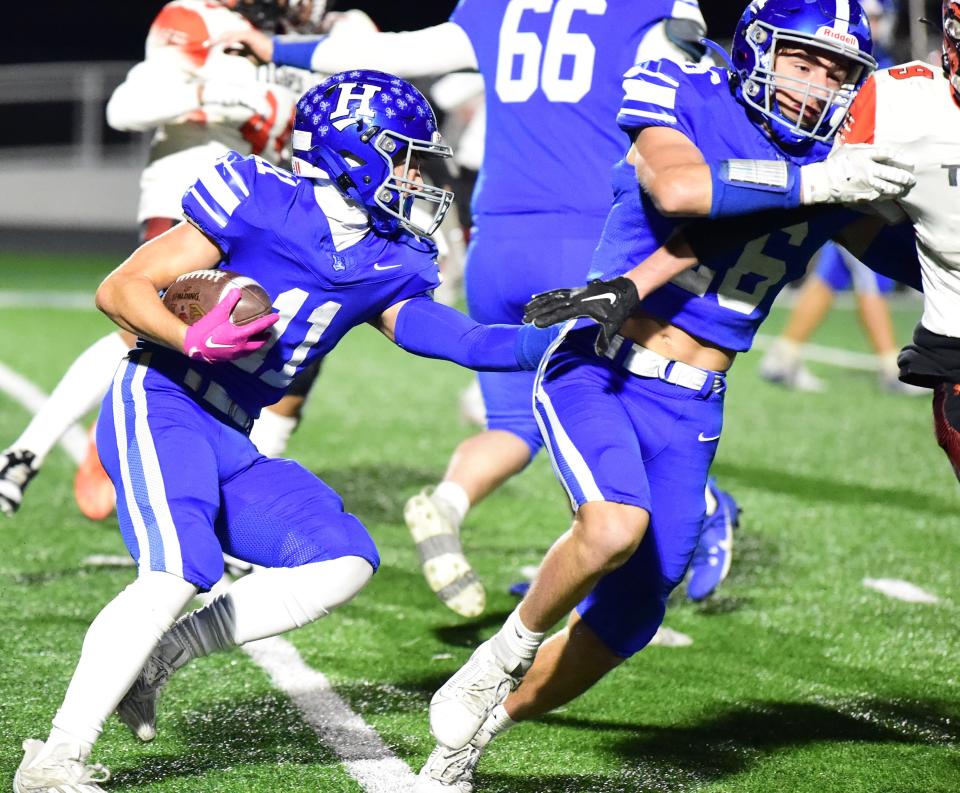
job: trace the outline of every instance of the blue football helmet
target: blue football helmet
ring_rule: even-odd
[[[731,53],[733,65],[739,77],[738,95],[741,101],[767,119],[772,137],[779,143],[791,146],[814,140],[826,142],[831,140],[841,125],[857,90],[876,67],[868,18],[857,0],[753,0],[742,15],[734,34]],[[817,85],[809,81],[778,74],[773,68],[778,49],[798,46],[818,48],[828,53],[846,58],[852,63],[848,82],[835,90]],[[797,120],[792,120],[783,113],[776,99],[777,86],[803,94]],[[805,120],[807,107],[822,103],[821,110],[813,121]]]
[[[363,205],[369,213],[372,225],[381,233],[391,233],[402,227],[419,236],[431,235],[439,226],[453,199],[453,192],[406,178],[418,157],[452,157],[452,148],[441,143],[434,113],[427,99],[407,81],[378,71],[357,70],[331,76],[305,93],[298,102],[292,140],[294,172],[305,176],[330,178],[345,195]]]

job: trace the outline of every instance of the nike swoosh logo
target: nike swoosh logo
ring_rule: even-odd
[[[212,349],[215,348],[227,348],[235,346],[232,344],[223,344],[217,343],[212,340],[212,336],[209,336],[205,342],[205,346]]]
[[[701,431],[698,436],[698,441],[703,442],[711,442],[719,439],[720,435],[719,434],[715,436],[709,437],[705,436]]]
[[[581,302],[587,302],[597,300],[608,300],[611,304],[615,304],[616,300],[616,295],[613,293],[604,293],[602,294],[593,296],[585,298],[583,298]]]
[[[384,266],[379,264],[380,263],[375,263],[373,266],[374,269],[380,271],[392,269],[397,268],[402,266],[401,264],[389,265]]]

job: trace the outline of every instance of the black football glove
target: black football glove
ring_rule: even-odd
[[[614,336],[639,303],[639,297],[635,284],[627,277],[619,277],[608,281],[594,280],[584,287],[553,290],[535,295],[526,305],[523,321],[542,328],[578,317],[589,317],[601,326],[596,341],[597,354],[604,354]]]

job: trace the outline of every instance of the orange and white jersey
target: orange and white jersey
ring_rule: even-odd
[[[111,97],[107,107],[107,121],[117,129],[140,131],[156,128],[148,164],[142,175],[138,218],[141,222],[150,217],[181,217],[180,199],[203,167],[229,150],[258,155],[277,163],[285,153],[297,97],[319,79],[300,70],[256,65],[251,60],[210,47],[209,42],[226,33],[251,29],[249,21],[215,0],[174,0],[163,7],[149,30],[144,61],[136,65]]]
[[[896,148],[906,161],[915,164],[916,185],[896,202],[914,224],[924,290],[923,326],[934,333],[960,338],[960,134],[960,107],[954,102],[948,82],[941,71],[920,60],[876,72],[862,87],[851,108],[838,144],[872,143]]]

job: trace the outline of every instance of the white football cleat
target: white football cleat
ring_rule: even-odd
[[[793,361],[778,357],[772,349],[763,358],[758,369],[758,373],[761,378],[769,382],[780,385],[790,390],[808,393],[821,393],[827,390],[826,382],[812,373],[801,361]]]
[[[451,749],[465,748],[475,737],[492,711],[517,687],[525,670],[520,664],[512,671],[504,670],[492,649],[492,640],[488,640],[478,647],[464,666],[453,675],[432,697],[429,709],[430,730],[438,742]]]
[[[474,378],[469,386],[460,393],[458,400],[458,405],[461,418],[467,423],[482,428],[486,427],[486,411],[478,379]]]
[[[452,749],[441,744],[437,745],[420,771],[413,789],[413,793],[474,793],[473,773],[482,751],[482,747],[477,746],[476,741],[472,741],[466,746],[459,749]]]
[[[45,745],[43,741],[32,739],[23,741],[24,756],[14,776],[13,785],[13,793],[105,793],[98,783],[109,781],[111,774],[104,766],[97,764],[88,764],[74,757],[66,756],[70,749],[64,745],[62,753],[59,749],[54,754],[35,765],[31,765]]]
[[[454,749],[438,743],[419,772],[413,793],[474,793],[473,774],[482,753],[493,737],[492,715],[484,724],[467,746],[459,749]]]
[[[140,741],[148,742],[156,738],[156,704],[160,690],[168,681],[174,670],[169,663],[153,653],[147,660],[138,677],[116,708],[116,713],[121,722],[125,724]]]
[[[486,599],[484,587],[464,556],[457,527],[444,502],[433,497],[431,488],[427,488],[405,502],[404,518],[416,546],[424,576],[430,588],[446,606],[459,615],[472,618],[481,615],[485,607]]]
[[[0,454],[0,512],[11,516],[19,509],[23,496],[23,492],[39,470],[35,465],[35,456],[32,452],[25,449],[8,449]]]

